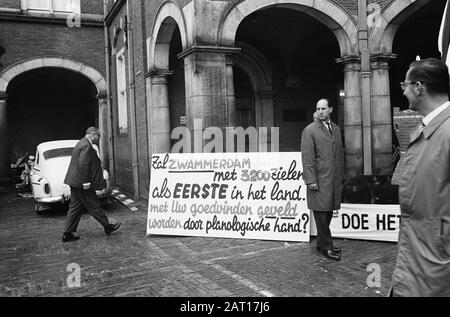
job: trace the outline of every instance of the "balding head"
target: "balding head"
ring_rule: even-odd
[[[317,114],[318,118],[322,121],[329,121],[333,108],[329,106],[329,102],[328,99],[322,98],[317,102],[316,109]]]

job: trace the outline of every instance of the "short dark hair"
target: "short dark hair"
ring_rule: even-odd
[[[435,58],[422,59],[424,60],[415,61],[410,64],[409,69],[408,79],[412,81],[418,81],[424,83],[430,93],[435,94],[448,94],[450,89],[450,85],[449,70],[445,63],[439,59]]]
[[[95,135],[93,134],[100,135],[100,132],[98,128],[94,127],[89,127],[86,131],[86,135],[90,134]]]

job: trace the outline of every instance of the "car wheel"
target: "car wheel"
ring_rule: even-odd
[[[41,215],[42,214],[41,209],[41,207],[39,203],[37,202],[36,201],[34,205],[35,211],[38,215]]]

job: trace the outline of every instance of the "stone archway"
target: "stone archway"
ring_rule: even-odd
[[[39,69],[50,68],[57,68],[72,71],[85,77],[93,83],[97,90],[97,95],[99,106],[99,127],[103,136],[105,136],[101,142],[100,147],[102,161],[107,168],[108,162],[108,133],[107,125],[108,119],[107,94],[107,85],[104,76],[98,71],[92,67],[78,62],[63,58],[51,57],[39,57],[18,62],[8,67],[0,73],[0,119],[0,148],[5,149],[9,147],[7,113],[7,90],[10,83],[18,76],[27,72]],[[0,156],[0,182],[9,182],[10,178],[10,164],[9,151],[1,151]]]
[[[151,160],[152,153],[161,153],[170,152],[171,148],[170,113],[169,82],[169,76],[173,74],[173,71],[169,69],[170,51],[170,47],[173,36],[177,28],[180,34],[182,51],[188,47],[188,35],[185,20],[182,11],[175,3],[169,1],[163,3],[159,9],[154,22],[151,37],[147,38],[148,74],[146,80],[146,84],[148,96],[148,116],[147,120],[150,128],[148,141],[149,153],[149,160]]]
[[[220,24],[218,33],[219,45],[226,46],[234,46],[235,38],[237,30],[240,24],[248,15],[261,9],[273,6],[281,7],[303,12],[312,16],[327,26],[335,35],[339,44],[342,56],[357,54],[357,27],[352,17],[338,6],[331,1],[327,0],[320,1],[300,0],[285,1],[273,0],[258,1],[248,0],[242,0],[230,8],[225,14]]]
[[[169,66],[169,51],[170,43],[174,30],[178,26],[181,35],[182,49],[185,50],[188,46],[188,35],[184,17],[180,8],[174,2],[165,2],[159,9],[155,19],[151,37],[147,39],[148,65],[149,71],[158,70],[167,70]]]
[[[395,35],[399,27],[406,19],[425,5],[432,0],[414,0],[410,1],[396,0],[390,3],[381,13],[370,30],[369,39],[369,49],[371,54],[392,53],[392,47]]]

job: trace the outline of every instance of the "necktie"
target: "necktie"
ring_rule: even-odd
[[[331,134],[333,134],[332,129],[330,123],[331,122],[328,122],[326,123]]]

